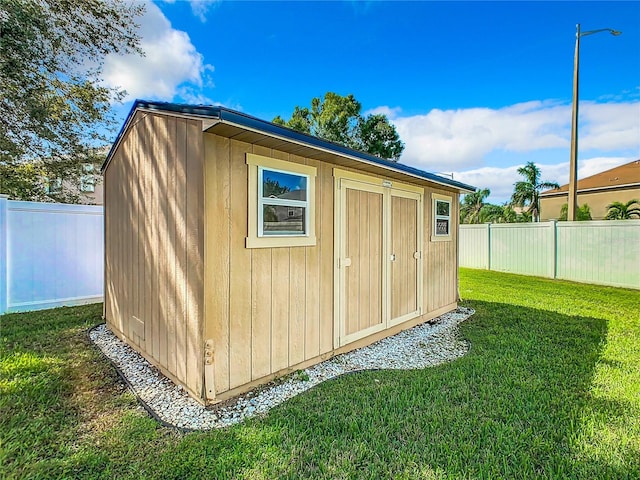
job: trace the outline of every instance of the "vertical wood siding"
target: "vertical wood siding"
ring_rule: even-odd
[[[429,313],[457,302],[458,282],[457,255],[458,241],[459,204],[458,200],[458,193],[441,189],[426,187],[425,192],[424,224],[425,232],[425,259],[423,263],[424,273],[424,299],[426,312]],[[447,195],[452,197],[451,210],[451,241],[430,241],[433,234],[432,196],[434,194]]]
[[[332,352],[334,348],[334,252],[334,192],[333,165],[257,145],[223,138],[213,134],[204,134],[205,182],[205,278],[204,289],[205,305],[204,338],[213,340],[215,391],[219,394],[238,388],[290,367]],[[301,247],[246,248],[245,242],[248,232],[248,168],[245,161],[249,153],[317,167],[315,207],[317,245]],[[431,222],[431,190],[426,188],[424,202],[424,302],[427,313],[455,304],[457,297],[457,216],[456,193],[443,190],[432,191],[452,196],[452,242],[430,242]],[[365,211],[353,215],[354,229],[361,229],[365,220],[381,222],[374,199],[367,198]],[[364,272],[370,267],[370,261],[380,247],[374,239],[368,238],[357,246],[368,250],[369,263],[362,261],[356,266]],[[398,218],[416,216],[415,204],[398,199]],[[406,236],[399,236],[398,241],[411,256],[411,240],[415,245],[415,231],[408,231]],[[408,291],[400,301],[398,311],[403,311],[416,303],[416,294]],[[382,293],[376,290],[369,298],[368,307]],[[364,191],[356,195],[369,195]]]
[[[168,375],[186,386],[195,396],[200,397],[202,388],[202,322],[204,251],[204,230],[203,153],[201,125],[198,121],[139,112],[134,118],[129,129],[105,172],[105,317],[110,327]]]
[[[417,224],[418,202],[414,199],[391,196],[391,250],[395,256],[395,260],[391,264],[391,320],[416,311],[418,307],[417,283],[417,262],[413,254],[419,250],[417,243]],[[424,235],[425,241],[428,241],[429,235]]]
[[[204,134],[205,162],[206,222],[205,275],[205,338],[214,340],[215,389],[217,393],[227,391],[331,351],[333,347],[333,185],[332,168],[317,161],[246,143]],[[317,244],[309,247],[246,248],[248,205],[246,152],[317,167],[315,216]]]
[[[351,260],[351,265],[345,269],[345,300],[346,304],[345,319],[345,334],[349,335],[382,323],[382,250],[383,230],[382,219],[383,201],[382,194],[347,188],[346,193],[346,217],[345,221],[346,249],[346,257]]]

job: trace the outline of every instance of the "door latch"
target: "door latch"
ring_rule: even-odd
[[[352,260],[351,262],[351,258],[345,258],[340,261],[339,262],[339,267],[347,267],[351,266]]]

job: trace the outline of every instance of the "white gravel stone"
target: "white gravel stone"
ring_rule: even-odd
[[[165,423],[184,429],[201,430],[225,427],[242,421],[250,416],[263,415],[273,407],[305,391],[322,382],[350,372],[373,369],[420,369],[441,364],[458,358],[467,353],[470,345],[457,337],[457,326],[475,312],[471,309],[459,308],[454,311],[365,347],[337,356],[288,377],[251,391],[219,406],[205,407],[189,396],[183,388],[174,384],[141,356],[118,338],[103,323],[89,332],[89,337],[116,366],[127,380],[136,396]]]

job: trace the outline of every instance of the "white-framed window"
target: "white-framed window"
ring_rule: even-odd
[[[308,193],[309,175],[259,166],[258,171],[258,237],[277,236],[308,236],[309,228],[308,224],[309,220],[308,210],[309,208]]]
[[[451,240],[452,216],[452,197],[433,193],[432,195],[433,201],[432,205],[433,217],[433,228],[431,240],[436,241]]]
[[[247,248],[305,246],[316,244],[315,231],[315,190],[316,168],[310,166],[248,153],[247,159],[249,179],[248,202],[249,223],[246,244]]]
[[[80,189],[81,191],[86,193],[90,193],[95,191],[95,179],[94,175],[83,175],[80,179]]]
[[[95,177],[94,173],[95,169],[94,165],[90,163],[86,163],[82,165],[83,174],[80,178],[80,191],[86,193],[90,193],[95,192]]]
[[[49,179],[47,182],[45,186],[45,192],[48,194],[60,193],[62,190],[62,179],[58,177],[59,178]]]

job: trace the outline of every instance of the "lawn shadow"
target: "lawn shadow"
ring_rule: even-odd
[[[276,428],[281,442],[272,458],[290,458],[289,462],[263,463],[246,467],[266,477],[378,478],[383,477],[527,478],[540,477],[563,478],[628,478],[631,467],[639,471],[632,447],[617,461],[591,456],[582,447],[584,414],[591,410],[615,412],[626,406],[593,398],[591,390],[594,373],[607,340],[607,322],[601,319],[563,315],[555,312],[503,304],[476,301],[469,304],[478,312],[461,328],[461,335],[472,343],[468,355],[449,364],[417,371],[393,371],[363,372],[326,382],[276,408],[266,419],[250,428]]]
[[[588,317],[563,315],[553,311],[493,302],[474,301],[468,303],[477,313],[460,326],[460,335],[472,344],[468,355],[438,367],[410,371],[396,370],[366,371],[325,382],[273,409],[266,417],[252,419],[228,429],[184,435],[158,426],[154,421],[127,408],[118,411],[116,424],[80,443],[80,450],[67,456],[54,437],[63,433],[65,438],[77,431],[80,414],[73,390],[56,391],[56,382],[69,386],[71,364],[49,374],[50,383],[36,393],[26,390],[13,400],[32,401],[47,396],[66,402],[64,406],[53,407],[36,422],[25,417],[23,427],[50,432],[40,437],[32,459],[41,465],[27,471],[43,478],[77,474],[87,478],[632,478],[640,478],[640,453],[634,439],[621,447],[615,447],[615,431],[635,407],[593,395],[594,373],[606,363],[602,357],[608,334],[607,320]],[[77,323],[68,320],[72,340],[55,347],[66,334],[49,337],[45,325],[57,318],[44,318],[23,335],[6,335],[9,346],[35,353],[45,351],[66,361],[79,346]],[[90,355],[75,358],[81,368],[106,373],[106,364]],[[604,427],[610,432],[611,454],[590,444]],[[88,403],[108,381],[87,380]],[[31,376],[43,374],[46,368],[35,364]],[[25,437],[16,430],[16,439],[26,448]],[[15,414],[21,406],[9,407],[3,414]],[[16,368],[15,375],[29,373]],[[55,450],[45,453],[47,444]]]
[[[411,371],[386,370],[361,372],[325,382],[273,409],[269,415],[226,430],[188,435],[162,453],[163,472],[155,475],[157,479],[174,472],[177,478],[187,478],[203,471],[232,478],[629,478],[640,471],[631,446],[615,461],[592,453],[582,445],[588,438],[584,431],[585,415],[623,411],[627,406],[592,396],[592,381],[608,337],[607,320],[560,314],[556,312],[497,303],[474,301],[469,304],[477,313],[461,326],[460,335],[471,342],[471,350],[465,357],[437,367]],[[152,465],[143,463],[137,467],[154,477]]]

